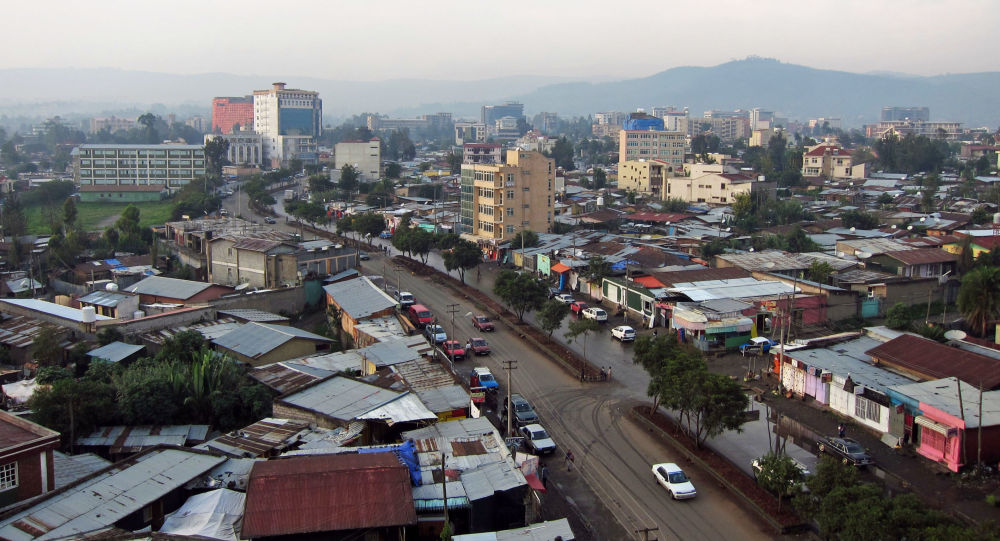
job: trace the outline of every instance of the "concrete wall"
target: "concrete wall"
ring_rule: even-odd
[[[242,308],[257,309],[277,313],[284,311],[288,313],[297,313],[303,309],[306,303],[305,290],[303,286],[289,287],[269,291],[233,296],[222,297],[212,300],[210,304],[217,309],[225,309]]]
[[[96,328],[114,327],[127,336],[135,334],[140,334],[173,327],[184,326],[203,321],[210,321],[216,319],[216,310],[213,306],[190,307],[149,316],[139,319],[122,322],[99,322]]]

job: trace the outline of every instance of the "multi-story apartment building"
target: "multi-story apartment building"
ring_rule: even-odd
[[[229,143],[227,154],[227,159],[232,165],[247,166],[255,166],[260,167],[263,163],[263,136],[250,131],[240,131],[230,134],[207,134],[204,139],[206,143],[217,138],[225,140]]]
[[[766,191],[773,197],[776,184],[740,174],[731,173],[732,169],[716,164],[711,165],[691,164],[689,176],[675,176],[671,164],[658,160],[626,161],[618,166],[618,185],[620,189],[632,191],[655,200],[678,199],[691,203],[703,203],[725,205],[732,203],[737,194]]]
[[[502,145],[495,143],[467,143],[463,145],[463,164],[496,164],[502,162]]]
[[[85,144],[73,149],[74,180],[80,187],[81,201],[144,201],[159,200],[165,191],[174,191],[205,174],[205,160],[204,147],[200,145],[172,144],[148,145],[114,144]]]
[[[497,140],[513,140],[518,138],[521,134],[521,130],[519,120],[521,119],[511,116],[505,116],[496,120],[490,132]]]
[[[296,157],[306,163],[315,163],[318,159],[318,148],[316,139],[322,134],[322,102],[317,92],[297,89],[286,89],[286,83],[274,83],[271,89],[253,91],[254,109],[253,125],[255,133],[262,134],[265,163],[269,163],[272,167],[277,167]]]
[[[350,165],[356,168],[365,181],[374,181],[380,178],[380,138],[374,137],[369,140],[359,140],[341,141],[335,145],[334,167],[339,170],[346,165]]]
[[[755,108],[750,111],[750,129],[755,130],[775,127],[773,126],[775,114],[771,111],[767,111],[759,108]]]
[[[618,167],[618,174],[617,187],[621,190],[635,192],[643,196],[650,197],[656,200],[663,200],[663,194],[666,190],[665,179],[674,173],[672,165],[666,162],[654,159],[642,160],[628,160],[620,163]]]
[[[554,201],[555,161],[539,153],[520,150],[507,150],[506,163],[490,164],[463,164],[461,174],[461,232],[492,243],[498,243],[524,230],[548,232],[553,216]]]
[[[885,121],[865,126],[866,136],[873,138],[877,137],[881,138],[893,134],[903,138],[908,135],[923,136],[935,139],[957,140],[962,133],[961,123],[957,122],[927,121],[919,121],[904,120],[900,121]]]
[[[488,136],[488,132],[486,124],[479,122],[458,122],[454,124],[455,136],[455,145],[463,145],[469,143],[481,143],[485,142]]]
[[[558,121],[559,121],[557,113],[542,112],[535,116],[535,128],[544,134],[555,134],[558,129]]]
[[[929,107],[911,107],[887,106],[882,109],[880,121],[884,122],[901,121],[909,120],[914,121],[927,122],[930,120]]]
[[[684,155],[688,152],[687,133],[677,131],[662,131],[662,120],[650,117],[660,122],[652,127],[660,129],[628,129],[629,122],[626,122],[626,127],[619,132],[619,163],[643,159],[650,160],[658,160],[668,164],[668,172],[673,173],[683,171]]]
[[[831,179],[853,178],[853,165],[850,152],[835,144],[824,143],[809,147],[803,153],[802,177],[821,177]]]
[[[252,95],[242,97],[214,97],[212,103],[212,133],[219,134],[228,134],[238,131],[253,130],[254,110],[254,99]]]
[[[370,114],[366,116],[366,124],[368,128],[374,132],[384,131],[407,130],[412,132],[439,131],[449,130],[453,123],[452,114],[445,112],[421,115],[416,118],[398,119],[391,118],[375,114]]]
[[[89,122],[89,133],[96,133],[105,130],[111,133],[119,131],[127,131],[133,129],[136,124],[136,119],[120,118],[112,116],[110,117],[99,117],[91,118]]]
[[[688,109],[679,110],[673,107],[653,107],[653,116],[662,119],[664,123],[663,131],[667,131],[682,132],[690,135],[690,121]]]

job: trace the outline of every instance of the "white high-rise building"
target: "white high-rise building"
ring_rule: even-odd
[[[253,91],[254,109],[254,131],[262,136],[264,162],[278,168],[292,158],[298,158],[306,163],[315,163],[318,159],[317,138],[322,134],[322,102],[317,92],[297,89],[286,89],[284,82],[273,83],[272,89]]]

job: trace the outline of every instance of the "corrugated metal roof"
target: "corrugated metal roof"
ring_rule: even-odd
[[[9,347],[18,348],[30,346],[33,342],[36,335],[43,329],[47,328],[61,333],[64,329],[53,324],[24,316],[18,316],[16,315],[3,320],[0,324],[0,343]]]
[[[248,538],[411,525],[417,522],[408,469],[391,453],[371,453],[367,454],[337,454],[295,457],[256,463],[251,474],[241,537]]]
[[[406,422],[437,419],[437,415],[426,407],[417,394],[405,393],[389,402],[374,408],[358,416],[357,419],[385,421],[390,426],[399,422]]]
[[[331,339],[300,329],[288,326],[252,322],[212,340],[214,344],[251,358],[256,358],[270,352],[289,341],[296,339],[303,339],[321,342],[332,342]]]
[[[196,448],[217,451],[235,457],[251,457],[268,456],[274,451],[280,451],[297,441],[302,433],[309,430],[309,425],[303,421],[271,418],[265,418],[242,429],[236,430],[197,446]]]
[[[296,390],[317,380],[321,376],[299,370],[293,367],[279,363],[255,368],[249,371],[248,375],[252,378],[280,394],[285,394]],[[325,375],[333,375],[330,371]]]
[[[983,388],[988,390],[1000,387],[1000,372],[996,368],[996,361],[986,356],[951,347],[917,336],[905,334],[873,348],[866,352],[873,358],[897,368],[918,374],[927,379],[939,379],[949,377],[957,377],[963,381],[977,385],[982,384]]]
[[[874,365],[866,351],[883,343],[866,335],[855,339],[839,343],[826,348],[800,349],[784,352],[787,357],[798,360],[811,367],[817,367],[838,376],[845,378],[849,375],[854,383],[883,393],[890,386],[911,383],[912,380]]]
[[[126,288],[125,291],[130,292],[154,296],[172,298],[184,300],[189,299],[213,285],[209,283],[158,276],[151,276]]]
[[[319,413],[332,418],[345,421],[355,420],[365,413],[382,406],[398,398],[402,394],[344,377],[335,377],[317,383],[298,392],[277,400],[293,406]]]
[[[111,454],[138,452],[145,448],[161,445],[173,445],[181,447],[203,442],[207,437],[209,425],[164,425],[162,426],[119,426],[99,427],[89,435],[76,440],[77,445],[89,447],[108,447]]]
[[[7,287],[10,292],[16,294],[35,289],[43,289],[44,285],[36,280],[29,278],[18,278],[20,279],[9,280],[5,282]]]
[[[452,541],[550,541],[554,539],[561,539],[565,541],[574,541],[575,536],[566,517],[555,520],[532,524],[522,527],[494,532],[486,532],[452,536]]]
[[[676,283],[668,291],[685,295],[693,301],[703,301],[713,299],[739,299],[744,298],[767,297],[787,294],[793,292],[793,286],[779,281],[762,281],[751,278],[742,278],[731,280],[716,280],[688,283]]]
[[[942,379],[896,386],[890,388],[895,392],[937,409],[964,421],[967,429],[1000,425],[1000,391],[982,392],[982,422],[980,422],[980,395],[978,387],[953,377]],[[962,387],[962,400],[959,400],[958,386]]]
[[[82,310],[60,305],[46,301],[35,299],[0,299],[0,302],[51,315],[61,318],[77,322],[82,322]],[[112,318],[97,314],[96,320],[111,320]]]
[[[94,477],[68,487],[63,491],[43,498],[29,508],[11,515],[0,521],[0,537],[13,541],[28,541],[36,539],[54,539],[78,537],[85,533],[108,527],[143,508],[223,462],[227,458],[202,452],[180,449],[160,448],[119,463]]]
[[[885,255],[906,265],[914,265],[953,262],[958,259],[958,255],[946,251],[938,248],[919,248],[921,249],[899,250],[901,251],[887,252]]]
[[[222,315],[240,319],[247,321],[251,321],[267,323],[282,322],[287,322],[290,318],[262,310],[250,309],[227,309],[225,310],[218,310],[217,313]]]
[[[476,469],[465,472],[461,475],[462,482],[465,486],[468,497],[472,501],[491,497],[498,492],[502,492],[526,485],[527,482],[519,468],[511,461],[503,461],[484,465]]]
[[[175,327],[147,333],[143,335],[143,339],[155,344],[163,344],[165,340],[169,339],[181,332],[191,330],[199,332],[207,341],[224,335],[240,327],[244,324],[236,322],[233,318],[219,318],[214,321],[196,323],[188,326]]]
[[[132,295],[116,292],[101,290],[97,290],[86,295],[78,299],[79,303],[110,307],[115,307],[120,303],[132,297]]]
[[[98,359],[103,359],[112,362],[119,362],[145,349],[145,346],[128,344],[122,342],[116,341],[90,351],[86,355]]]
[[[393,298],[378,288],[366,276],[361,278],[334,283],[324,286],[325,291],[344,312],[356,320],[361,319],[384,310],[395,307],[397,303]]]

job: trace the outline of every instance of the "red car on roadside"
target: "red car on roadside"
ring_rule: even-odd
[[[467,345],[469,350],[468,354],[483,355],[487,355],[491,353],[490,347],[485,339],[480,337],[475,337],[470,339]]]
[[[472,317],[474,327],[482,332],[492,332],[495,330],[494,323],[487,317],[483,315],[476,315]]]
[[[581,315],[582,311],[588,308],[588,303],[581,301],[577,301],[570,304],[570,309],[572,313],[578,316]]]
[[[466,355],[466,350],[458,340],[446,340],[442,346],[444,351],[448,356],[454,360],[463,360]]]

